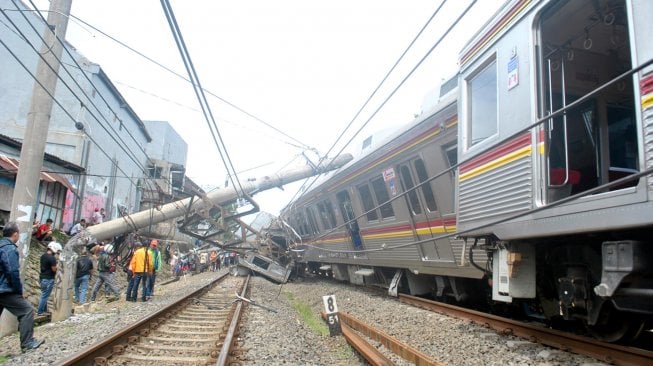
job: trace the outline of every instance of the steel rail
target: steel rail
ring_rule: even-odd
[[[404,303],[458,318],[467,319],[479,324],[489,327],[503,334],[510,334],[566,351],[584,355],[606,362],[621,366],[653,365],[653,352],[599,341],[594,339],[505,318],[477,311],[399,293],[399,300]]]
[[[220,353],[215,365],[222,366],[226,365],[230,354],[237,328],[240,321],[243,305],[243,301],[239,301],[234,312],[232,318],[229,328],[224,340]],[[246,294],[251,276],[249,274],[243,285],[240,296],[244,297]]]
[[[443,365],[432,358],[405,343],[378,329],[362,321],[347,313],[340,312],[339,315],[341,321],[349,327],[382,344],[396,354],[406,360],[418,366],[441,366]]]
[[[366,340],[355,332],[346,322],[341,322],[340,326],[342,334],[350,345],[372,366],[391,366],[396,364],[392,361]],[[321,312],[322,319],[326,321],[327,317],[325,312]],[[338,313],[338,315],[342,320],[343,313]]]
[[[112,354],[121,352],[125,348],[127,343],[138,340],[140,335],[140,331],[144,328],[149,330],[150,324],[155,325],[161,320],[165,319],[170,312],[177,307],[181,306],[188,301],[204,292],[208,291],[211,287],[226,277],[230,273],[226,272],[214,280],[189,294],[170,304],[135,323],[129,325],[113,333],[101,340],[85,348],[66,359],[55,364],[58,365],[101,365],[106,362],[106,358]]]

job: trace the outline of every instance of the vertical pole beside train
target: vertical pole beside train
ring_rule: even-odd
[[[198,197],[194,197],[170,203],[157,208],[153,208],[89,227],[71,239],[65,246],[60,258],[60,267],[56,275],[54,294],[54,305],[52,315],[53,322],[67,319],[71,315],[74,275],[77,255],[74,248],[99,240],[109,238],[174,218],[184,216],[187,212],[192,199],[193,205],[193,210],[201,210],[211,205]],[[344,154],[333,159],[322,167],[315,169],[311,167],[306,167],[283,172],[251,181],[242,184],[243,193],[238,191],[233,187],[223,188],[207,194],[208,201],[217,205],[236,199],[242,193],[252,195],[258,192],[263,191],[339,168],[352,160],[352,155]]]
[[[43,34],[44,44],[40,47],[43,58],[39,58],[36,71],[36,80],[34,84],[25,129],[25,133],[20,154],[20,165],[17,174],[11,208],[10,221],[15,221],[20,231],[20,235],[17,245],[20,256],[20,275],[23,282],[26,269],[26,258],[28,257],[33,218],[38,198],[38,192],[48,130],[53,103],[53,98],[49,95],[54,95],[57,83],[60,61],[63,50],[63,42],[59,42],[57,38],[64,40],[67,27],[72,0],[52,0]],[[0,335],[4,335],[14,332],[18,324],[16,318],[6,310],[0,318]]]

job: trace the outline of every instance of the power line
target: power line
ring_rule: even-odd
[[[465,230],[404,244],[382,248],[352,251],[346,250],[333,250],[309,244],[307,246],[328,252],[347,253],[361,253],[397,249],[420,244],[440,239],[448,238],[475,231],[555,207],[559,205],[573,201],[594,193],[598,193],[648,175],[653,174],[653,167],[640,172],[596,187],[538,208],[522,212]],[[514,132],[502,140],[491,145],[485,150],[490,151],[515,138],[568,111],[577,107],[596,95],[626,78],[648,67],[653,64],[653,58],[636,67],[619,75],[611,80],[596,88],[582,97],[546,116],[539,119],[528,126]],[[382,203],[326,233],[312,240],[317,240],[325,237],[341,228],[375,210],[400,198],[445,174],[455,171],[458,167],[467,161],[457,163],[396,196]]]
[[[83,94],[104,120],[106,121],[110,128],[120,141],[120,144],[113,135],[107,130],[93,113],[89,110],[93,118],[100,123],[100,125],[112,138],[139,168],[145,174],[147,170],[145,166],[141,164],[133,150],[127,146],[127,144],[107,119],[99,108],[88,95],[66,67],[67,63],[65,63],[60,58],[59,60],[63,68]],[[68,55],[82,74],[118,121],[122,126],[123,122],[118,116],[118,113],[114,110],[104,96],[98,89],[72,54],[65,45],[63,41],[51,30],[57,41],[61,44]],[[147,160],[151,160],[144,149],[129,130],[129,128],[124,129],[141,151]],[[17,9],[28,23],[41,40],[45,42],[43,38],[40,34],[34,27],[32,23],[21,10],[16,3],[12,0]],[[78,100],[84,108],[84,104],[74,91],[64,82],[64,84]],[[36,11],[47,28],[48,24],[47,21],[40,12]],[[23,35],[23,39],[36,51],[30,41]],[[158,189],[161,189],[157,181],[154,182]],[[30,0],[31,5],[36,9],[36,5]],[[172,184],[167,178],[163,178],[167,183]],[[149,186],[151,182],[146,182]],[[17,29],[19,28],[12,22]]]
[[[0,43],[24,69],[35,81],[39,86],[41,86],[52,99],[74,123],[75,119],[70,113],[55,96],[46,89],[38,79],[24,63],[20,59],[0,37]],[[111,160],[112,159],[109,155],[93,137],[89,135],[87,135],[89,138],[105,156]],[[120,170],[126,177],[127,173],[118,165],[117,165],[118,170]],[[134,185],[138,184],[130,179],[130,180]]]
[[[203,89],[205,92],[238,111],[271,129],[282,135],[290,140],[295,142],[297,144],[288,144],[292,146],[309,150],[316,150],[316,149],[291,136],[290,135],[239,106],[235,104],[207,89]],[[177,77],[187,82],[191,82],[191,80],[141,52],[112,36],[75,15],[70,14],[69,17],[73,18],[108,38],[116,43],[159,67]],[[48,11],[46,10],[36,10],[39,11]]]
[[[4,9],[0,9],[3,14],[16,29],[27,43],[39,56],[46,64],[57,76],[57,77],[83,107],[85,102],[78,96],[70,85],[59,75],[58,70],[55,70],[50,63],[45,60],[42,54],[40,54],[34,45],[25,35],[14,22],[6,13]],[[126,147],[123,140],[118,136],[120,143],[108,130],[96,115],[90,110],[88,110],[91,115],[98,123],[103,130],[109,135],[140,169],[145,170],[135,157],[134,152]],[[100,112],[99,108],[95,105],[76,79],[68,70],[65,66],[62,66],[63,69],[73,81],[77,87],[81,90],[85,97],[88,99],[98,112]],[[21,11],[21,14],[29,24],[32,29],[38,34],[38,32],[29,20]],[[115,134],[118,134],[113,127],[103,114],[99,113],[101,115]],[[45,41],[39,33],[39,37],[44,43]],[[65,44],[63,49],[66,49]],[[76,122],[73,117],[73,122]],[[18,6],[15,2],[14,5]]]
[[[344,146],[340,150],[335,156],[339,156],[344,150],[362,130],[376,115],[403,85],[421,65],[432,52],[457,24],[460,20],[477,1],[473,0],[461,14],[421,59],[392,91],[381,104],[373,113],[354,134]],[[334,148],[337,143],[354,121],[376,93],[391,73],[430,23],[439,12],[446,0],[438,6],[432,15],[414,38],[376,88],[345,129],[330,148],[329,152]],[[315,177],[308,186],[305,186],[307,179],[304,183],[293,197],[290,204],[303,196],[315,183],[319,177]],[[297,195],[303,188],[303,192],[297,198]],[[318,164],[323,163],[325,155]]]
[[[241,193],[244,193],[236,172],[217,125],[198,76],[195,69],[178,24],[175,17],[174,13],[168,0],[161,0],[161,4],[183,62],[191,80],[192,85],[203,113],[226,169],[230,180],[235,190],[234,178],[237,183]]]

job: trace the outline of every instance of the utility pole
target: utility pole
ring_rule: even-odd
[[[43,163],[45,147],[53,102],[49,94],[54,95],[63,47],[56,37],[63,40],[65,37],[72,0],[51,0],[47,21],[49,27],[45,27],[43,37],[45,41],[41,48],[41,53],[44,59],[39,58],[36,74],[37,79],[44,87],[35,82],[33,89],[20,156],[20,165],[17,175],[11,209],[10,220],[16,222],[20,231],[20,237],[17,244],[20,255],[20,276],[23,283],[26,269],[26,259],[28,255],[32,229],[32,221],[38,198],[38,190],[40,182],[40,173]],[[8,312],[4,311],[0,320],[0,335],[14,332],[17,327],[17,319]]]

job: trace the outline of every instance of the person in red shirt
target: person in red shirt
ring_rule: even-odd
[[[47,218],[46,223],[39,226],[39,227],[34,235],[35,236],[37,240],[42,241],[48,242],[53,240],[52,235],[52,228],[53,220],[49,218]]]

